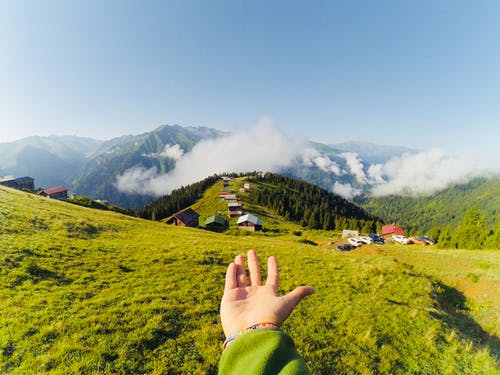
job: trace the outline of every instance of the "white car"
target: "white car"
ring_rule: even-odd
[[[363,242],[363,243],[367,244],[371,244],[373,243],[373,239],[368,236],[360,236],[357,238]]]
[[[348,242],[352,245],[358,247],[364,245],[364,242],[359,239],[360,238],[350,237],[352,238],[348,238]]]
[[[409,239],[407,237],[400,235],[395,235],[391,236],[391,238],[392,240],[401,244],[406,245],[410,243]]]

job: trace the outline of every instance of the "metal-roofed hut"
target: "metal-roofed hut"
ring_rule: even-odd
[[[205,220],[204,224],[206,228],[212,231],[220,232],[225,230],[226,228],[227,230],[227,222],[222,216],[218,215],[214,215],[209,217]]]
[[[238,219],[237,223],[240,229],[243,229],[251,231],[261,231],[263,228],[263,222],[255,216],[250,214],[247,214],[242,216]]]
[[[242,210],[242,204],[237,202],[231,202],[233,203],[228,203],[228,213],[229,217],[233,217],[242,215],[243,211]]]

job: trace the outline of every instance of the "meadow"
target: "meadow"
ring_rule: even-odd
[[[222,293],[226,266],[238,254],[254,248],[261,259],[274,254],[280,263],[281,278],[280,290],[284,293],[301,283],[313,286],[317,292],[301,303],[282,328],[291,335],[313,374],[500,374],[500,251],[441,250],[420,247],[368,246],[346,254],[333,250],[339,233],[324,231],[301,231],[299,237],[295,227],[289,229],[282,223],[264,233],[239,235],[235,229],[224,235],[197,229],[179,228],[105,211],[97,211],[0,187],[0,372],[11,374],[141,374],[216,374],[224,337],[219,322],[219,303]]]

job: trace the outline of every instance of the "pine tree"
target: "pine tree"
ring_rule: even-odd
[[[307,222],[307,226],[312,229],[317,229],[319,228],[318,213],[316,207],[311,213]]]
[[[489,249],[500,249],[500,221],[497,221],[490,233],[485,243],[485,247]]]
[[[441,230],[439,227],[432,227],[428,232],[428,236],[436,240],[439,238]]]
[[[441,248],[450,248],[454,247],[452,243],[452,233],[450,225],[446,225],[441,231],[438,240],[438,247]]]
[[[363,224],[362,225],[361,232],[366,233],[371,233],[373,230],[373,222],[371,221],[365,221],[361,223]]]
[[[465,216],[458,229],[454,233],[454,242],[456,242],[458,248],[471,249],[481,249],[487,236],[486,217],[478,211],[476,207],[473,206],[467,211]]]

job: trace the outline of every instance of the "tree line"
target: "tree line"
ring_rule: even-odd
[[[339,196],[309,183],[277,174],[268,173],[264,175],[252,176],[247,179],[258,186],[249,190],[249,199],[252,203],[268,207],[287,220],[295,222],[310,229],[341,230],[346,228],[359,230],[366,233],[375,232],[381,227],[381,222],[361,208],[351,203]]]
[[[473,205],[466,213],[459,226],[454,229],[448,224],[442,228],[436,227],[429,230],[429,235],[438,240],[438,247],[442,248],[461,249],[500,249],[500,221],[498,221],[492,226],[487,226],[487,217]]]
[[[453,229],[458,227],[465,216],[466,212],[473,206],[486,216],[486,226],[493,226],[500,218],[500,201],[497,196],[500,189],[500,180],[496,179],[476,178],[464,184],[456,184],[431,195],[413,196],[391,195],[383,197],[374,197],[368,194],[356,197],[353,201],[370,213],[382,218],[387,222],[395,222],[403,224],[411,234],[421,231],[427,232],[436,227],[444,229],[448,224]]]
[[[150,204],[139,210],[136,210],[136,216],[152,220],[162,220],[191,205],[201,198],[203,194],[208,188],[216,183],[220,178],[217,174],[203,179],[203,180],[174,190],[168,195],[162,197]]]

